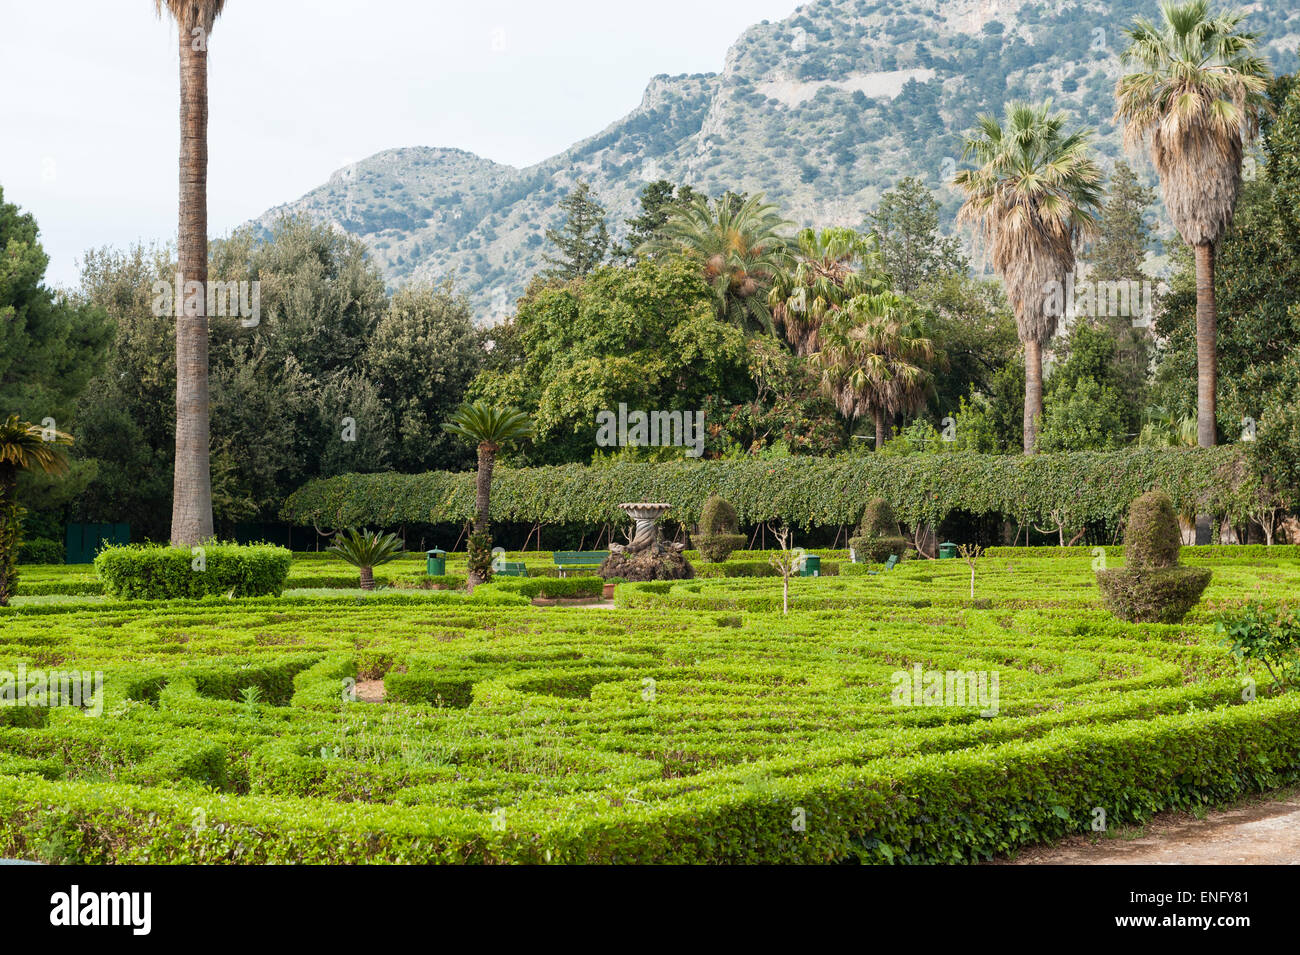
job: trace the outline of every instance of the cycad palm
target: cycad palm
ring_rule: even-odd
[[[978,162],[980,168],[958,172],[955,182],[967,195],[958,219],[978,222],[991,249],[993,266],[1002,278],[1017,321],[1026,356],[1026,387],[1024,417],[1024,452],[1034,452],[1042,409],[1042,347],[1056,331],[1058,314],[1052,306],[1054,289],[1062,288],[1075,263],[1075,241],[1095,230],[1101,195],[1101,171],[1090,155],[1086,131],[1066,132],[1064,113],[1050,113],[1050,106],[1016,103],[1009,105],[1004,125],[993,116],[981,116],[975,133],[966,143],[964,156]]]
[[[474,530],[480,534],[488,529],[490,505],[490,490],[496,454],[505,444],[532,436],[532,424],[527,416],[512,409],[503,409],[481,401],[461,406],[444,425],[445,430],[477,446],[476,511]]]
[[[226,0],[154,0],[159,17],[166,9],[178,24],[179,39],[181,108],[180,184],[178,246],[179,271],[188,289],[196,281],[206,300],[207,274],[207,46],[213,24],[224,8]],[[213,536],[213,525],[210,459],[210,403],[208,379],[208,328],[206,315],[176,315],[176,428],[171,543],[190,547]]]
[[[772,317],[768,302],[768,291],[793,261],[784,231],[791,224],[780,217],[775,206],[764,202],[760,194],[741,201],[722,200],[710,203],[699,196],[686,206],[675,208],[657,238],[643,245],[638,252],[645,255],[668,252],[681,252],[699,263],[705,279],[714,290],[716,307],[719,316],[745,330],[757,329],[772,332]]]
[[[375,586],[373,568],[396,559],[404,549],[402,541],[393,533],[384,534],[367,530],[349,529],[338,534],[327,550],[339,555],[344,561],[358,568],[360,576],[360,588],[370,592]]]
[[[776,278],[768,299],[774,323],[784,334],[800,357],[819,351],[819,329],[828,317],[856,296],[884,291],[883,266],[875,233],[863,234],[848,228],[828,228],[819,232],[806,228],[798,234],[794,269]]]
[[[821,328],[822,348],[814,357],[822,368],[823,388],[850,422],[861,416],[870,415],[875,425],[875,448],[882,447],[886,439],[886,420],[896,414],[913,412],[924,404],[933,378],[929,366],[935,355],[933,343],[926,335],[922,318],[912,303],[890,291],[853,298],[844,308],[837,310]]]
[[[1117,119],[1124,121],[1129,144],[1147,143],[1162,186],[1165,203],[1175,227],[1195,252],[1197,279],[1197,439],[1203,448],[1217,443],[1217,311],[1214,286],[1215,248],[1232,218],[1242,179],[1242,162],[1246,144],[1257,133],[1261,116],[1268,108],[1265,96],[1272,71],[1257,53],[1257,36],[1241,31],[1243,12],[1212,13],[1207,0],[1194,0],[1182,5],[1163,3],[1159,23],[1140,19],[1126,32],[1130,40],[1121,60],[1138,68],[1120,79],[1117,88]],[[1198,518],[1198,543],[1209,541],[1209,518]]]
[[[24,511],[18,501],[18,475],[23,472],[40,472],[48,474],[63,474],[69,468],[60,447],[72,444],[72,438],[66,434],[37,426],[12,415],[0,423],[0,606],[7,606],[17,583],[17,554],[21,541],[21,522]]]

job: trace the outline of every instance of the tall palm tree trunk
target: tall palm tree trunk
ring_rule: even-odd
[[[1217,310],[1214,285],[1215,275],[1215,247],[1211,242],[1195,246],[1197,308],[1196,313],[1197,375],[1197,428],[1198,446],[1205,448],[1217,445]],[[1212,535],[1212,519],[1210,515],[1198,514],[1196,522],[1196,544],[1210,544]]]
[[[496,447],[488,444],[481,444],[478,448],[478,467],[476,479],[476,514],[474,526],[475,533],[484,533],[489,527],[490,493],[495,461]]]
[[[882,408],[877,407],[874,411],[875,435],[875,446],[876,450],[882,449],[886,439],[884,412]]]
[[[207,265],[207,60],[206,43],[194,43],[188,30],[181,28],[179,32],[181,101],[180,112],[181,135],[179,169],[179,223],[178,246],[179,268],[188,295],[196,281],[204,304],[198,315],[189,315],[183,306],[177,308],[176,324],[176,433],[171,540],[174,545],[192,546],[213,536],[212,497],[211,493],[208,368],[208,329],[206,311]]]
[[[1025,341],[1025,396],[1023,426],[1024,453],[1029,454],[1036,453],[1039,424],[1042,416],[1043,398],[1042,359],[1042,344],[1035,339]]]

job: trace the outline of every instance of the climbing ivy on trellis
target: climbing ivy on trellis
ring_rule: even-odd
[[[742,523],[780,522],[802,527],[856,523],[868,498],[885,497],[905,523],[937,523],[954,511],[999,516],[1023,523],[1062,520],[1073,526],[1099,522],[1116,527],[1134,497],[1156,487],[1166,491],[1182,514],[1208,513],[1242,522],[1248,517],[1261,489],[1235,447],[1209,449],[1137,449],[1028,456],[963,453],[759,460],[627,462],[593,466],[573,465],[527,469],[497,469],[492,489],[492,519],[501,521],[588,524],[625,520],[616,504],[631,501],[667,502],[682,516],[696,515],[710,493],[717,492],[733,504]],[[285,520],[326,528],[455,522],[473,518],[474,474],[432,471],[424,474],[352,474],[313,481],[292,494],[281,511]]]

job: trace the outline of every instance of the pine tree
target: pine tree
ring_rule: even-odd
[[[589,183],[580,180],[573,191],[560,202],[560,207],[567,215],[562,229],[546,229],[546,237],[558,250],[558,255],[544,255],[544,261],[553,267],[545,272],[547,277],[565,280],[585,277],[605,262],[610,252],[610,238],[606,222],[606,210],[593,196]]]
[[[875,213],[870,217],[872,226],[880,239],[880,250],[895,290],[906,293],[929,281],[951,274],[965,274],[969,268],[956,237],[943,237],[939,231],[939,204],[930,189],[916,177],[907,177],[900,181],[896,188],[884,194]]]
[[[693,199],[702,195],[688,185],[677,186],[663,179],[647,184],[641,191],[639,198],[641,212],[638,216],[625,220],[629,230],[625,243],[614,255],[629,262],[635,258],[635,251],[643,244],[661,236],[661,230],[668,220],[673,209],[689,205]]]
[[[1145,257],[1152,231],[1147,214],[1156,197],[1154,190],[1142,185],[1133,169],[1123,161],[1116,164],[1110,180],[1107,199],[1102,210],[1098,233],[1087,258],[1091,267],[1089,277],[1093,281],[1141,281],[1146,277],[1143,270]]]

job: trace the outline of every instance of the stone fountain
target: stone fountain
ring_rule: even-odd
[[[694,576],[693,569],[683,556],[684,544],[663,542],[659,532],[658,520],[672,508],[669,504],[640,502],[617,505],[634,521],[627,545],[613,543],[609,545],[610,553],[600,568],[599,575],[606,578],[621,577],[629,581],[688,579]]]
[[[657,520],[671,509],[671,505],[662,503],[624,503],[617,506],[635,522],[627,545],[611,544],[610,549],[612,553],[640,554],[648,552],[656,554],[679,552],[684,549],[684,545],[678,544],[665,545],[660,538]]]

